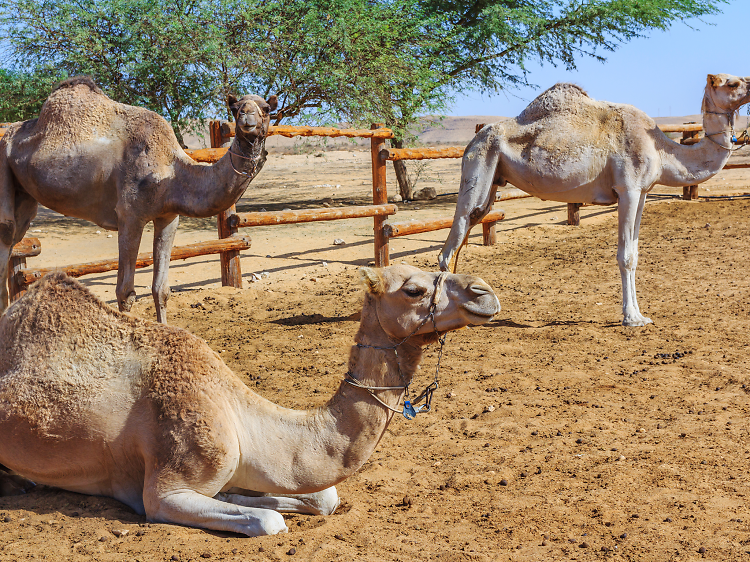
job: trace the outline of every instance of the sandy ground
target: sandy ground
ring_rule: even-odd
[[[637,286],[641,308],[655,323],[643,329],[622,328],[614,208],[584,207],[581,228],[567,227],[565,205],[528,199],[499,204],[506,212],[495,247],[482,247],[480,232],[462,254],[461,270],[479,275],[495,287],[504,310],[490,324],[449,335],[433,412],[411,421],[395,419],[369,463],[338,488],[344,504],[333,516],[288,516],[289,534],[256,539],[148,522],[116,501],[39,487],[27,495],[0,498],[0,560],[313,560],[317,561],[500,560],[734,561],[750,559],[748,396],[750,281],[746,270],[750,198],[724,196],[750,192],[750,172],[729,169],[702,186],[701,194],[716,197],[688,203],[675,198],[678,191],[657,186],[643,216]],[[323,404],[342,378],[362,299],[355,268],[373,261],[371,219],[252,229],[253,247],[242,256],[243,276],[266,271],[270,275],[241,289],[220,288],[218,260],[210,256],[172,264],[171,322],[203,337],[246,382],[264,396],[287,407],[306,408]],[[343,151],[272,157],[239,204],[240,210],[314,207],[330,197],[334,205],[371,202],[369,152]],[[42,254],[28,266],[69,264],[116,256],[116,238],[94,226],[43,211],[32,228],[42,242]],[[434,202],[399,204],[398,220],[452,214],[459,171],[457,161],[434,161],[423,171],[420,186],[434,185],[440,195]],[[447,230],[391,241],[391,260],[433,269]],[[184,220],[176,244],[215,238],[213,221]],[[138,301],[133,313],[153,319],[149,268],[137,276]],[[83,282],[108,302],[114,301],[114,273],[82,277]],[[438,353],[431,349],[415,386],[429,383]]]

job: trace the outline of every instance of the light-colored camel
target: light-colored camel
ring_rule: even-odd
[[[266,154],[264,146],[269,124],[269,112],[276,108],[276,97],[266,101],[257,96],[229,97],[228,101],[237,121],[237,135],[227,154],[214,165],[195,163],[181,148],[170,125],[157,113],[111,101],[88,77],[76,77],[63,82],[47,99],[38,118],[12,125],[0,141],[0,299],[0,313],[8,306],[6,279],[9,252],[23,237],[36,213],[38,203],[65,215],[86,219],[106,229],[118,231],[119,259],[116,293],[120,310],[129,311],[135,299],[134,280],[136,260],[144,226],[152,220],[154,227],[154,258],[152,292],[158,320],[166,323],[166,303],[169,296],[168,271],[171,250],[180,215],[195,217],[210,217],[226,209],[236,202],[265,162]]]
[[[485,126],[467,146],[462,162],[462,176],[453,225],[439,257],[440,269],[447,270],[471,228],[487,214],[495,197],[495,185],[511,184],[542,199],[566,202],[605,205],[618,203],[618,246],[617,259],[621,275],[623,296],[623,326],[642,326],[652,321],[641,313],[636,299],[635,274],[638,258],[638,241],[641,218],[646,196],[655,184],[671,186],[688,186],[705,181],[720,171],[731,154],[735,111],[750,100],[748,85],[750,79],[724,74],[708,75],[702,107],[705,138],[693,146],[684,146],[670,140],[645,113],[631,106],[592,100],[580,87],[569,84],[557,84],[540,95],[517,118]]]
[[[421,360],[423,346],[435,341],[439,333],[488,322],[501,308],[491,287],[475,276],[425,272],[403,264],[381,270],[366,268],[359,270],[367,289],[361,318],[344,381],[325,406],[309,411],[290,410],[273,404],[249,390],[205,342],[183,330],[138,319],[105,306],[77,282],[59,273],[42,278],[0,318],[0,464],[36,482],[82,493],[113,496],[150,520],[255,535],[279,533],[287,529],[279,511],[330,514],[339,505],[335,485],[355,472],[374,451],[401,400]]]

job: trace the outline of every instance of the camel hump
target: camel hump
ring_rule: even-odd
[[[61,89],[66,88],[74,87],[78,85],[86,85],[95,93],[105,95],[103,91],[99,88],[90,76],[82,75],[78,76],[75,76],[62,81],[57,85],[53,91],[54,92]]]
[[[519,115],[517,119],[520,124],[528,124],[552,116],[556,116],[565,113],[573,113],[577,112],[581,104],[592,100],[584,89],[577,85],[569,83],[558,83],[545,91],[529,104],[525,110]]]
[[[115,314],[115,311],[97,299],[89,290],[76,280],[68,276],[63,272],[54,272],[47,275],[32,285],[24,296],[9,307],[3,319],[14,324],[19,328],[23,325],[30,329],[34,328],[40,330],[50,328],[64,317],[78,317],[86,313],[93,314],[92,309],[101,312]]]

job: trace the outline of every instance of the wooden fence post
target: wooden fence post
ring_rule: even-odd
[[[387,204],[386,169],[386,161],[382,159],[380,154],[381,150],[385,148],[385,139],[372,137],[371,142],[372,175],[373,179],[373,204],[378,205]],[[383,225],[387,217],[383,216],[374,216],[374,259],[376,267],[385,267],[389,265],[389,241],[385,233]],[[371,125],[371,129],[377,129],[382,128],[384,124],[377,123]]]
[[[683,186],[683,194],[682,196],[683,200],[698,200],[698,185]],[[682,133],[682,137],[680,141],[681,144],[695,144],[698,140],[699,131],[686,131]]]
[[[8,276],[8,292],[10,303],[19,298],[26,292],[27,286],[19,283],[17,275],[21,270],[26,268],[26,258],[36,256],[41,253],[41,245],[38,239],[34,238],[25,238],[12,248],[9,261]]]
[[[221,274],[222,286],[230,286],[238,288],[242,288],[242,278],[240,262],[240,252],[236,250],[233,250],[220,253]],[[220,239],[225,238],[237,233],[236,221],[231,221],[231,226],[229,219],[231,216],[236,214],[236,206],[232,205],[230,208],[217,215],[217,224],[218,236]],[[209,122],[209,135],[212,148],[220,148],[223,143],[221,131],[221,122],[217,120]]]
[[[488,222],[486,223],[482,223],[483,237],[483,245],[487,246],[496,245],[496,222]],[[475,134],[480,132],[481,129],[486,125],[485,123],[475,124]],[[495,196],[493,191],[492,201],[490,201],[490,207],[489,212],[493,210]]]
[[[580,214],[579,210],[582,205],[581,203],[567,203],[568,217],[568,225],[576,226],[580,226]]]

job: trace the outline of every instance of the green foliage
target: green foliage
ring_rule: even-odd
[[[113,99],[155,110],[169,119],[179,136],[198,120],[227,113],[222,101],[228,93],[279,94],[280,106],[275,120],[288,119],[317,123],[344,119],[357,124],[381,121],[396,129],[400,143],[408,139],[408,132],[421,114],[441,112],[451,100],[452,92],[468,89],[493,92],[528,82],[524,64],[533,60],[574,68],[581,55],[598,57],[648,30],[667,28],[674,22],[715,13],[722,0],[0,0],[0,23],[20,69],[49,65],[63,74],[90,74]]]
[[[68,77],[63,73],[51,68],[41,68],[31,72],[26,72],[10,69],[0,69],[0,122],[10,122],[26,120],[36,117],[44,102],[58,81]]]

